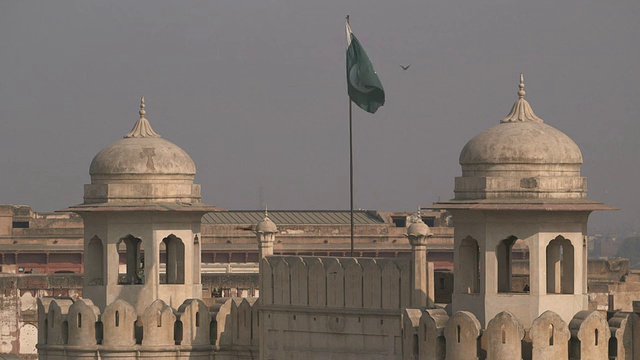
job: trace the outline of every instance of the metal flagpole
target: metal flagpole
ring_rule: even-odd
[[[353,151],[352,128],[352,102],[349,98],[349,124],[350,146],[350,256],[353,257],[354,255],[354,221],[353,212],[354,208],[353,193]]]

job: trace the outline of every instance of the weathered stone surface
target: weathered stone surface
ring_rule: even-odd
[[[607,359],[609,354],[608,350],[609,342],[611,335],[610,329],[606,319],[602,314],[596,311],[580,311],[574,316],[569,325],[569,329],[572,335],[570,350],[570,359],[592,360]]]
[[[542,360],[567,359],[569,355],[569,340],[571,336],[567,325],[559,315],[551,311],[547,311],[535,319],[530,330],[530,334],[532,341],[532,350],[533,358]]]
[[[101,316],[101,320],[103,328],[103,338],[102,342],[104,346],[126,347],[130,347],[136,344],[134,329],[135,323],[137,319],[137,315],[133,306],[123,300],[118,299],[106,307]]]
[[[490,321],[483,335],[486,339],[485,343],[487,347],[487,360],[510,360],[508,359],[518,360],[522,359],[522,349],[521,342],[524,337],[524,330],[520,322],[510,313],[505,311],[500,313]]]
[[[142,319],[143,323],[143,336],[142,345],[157,346],[175,345],[174,330],[176,319],[173,309],[166,305],[160,298],[151,303],[144,312]]]
[[[68,344],[76,346],[93,346],[97,344],[96,331],[96,323],[100,315],[100,311],[93,303],[90,299],[78,299],[70,307],[67,316],[66,315],[68,326]]]
[[[640,359],[640,317],[634,313],[626,312],[618,312],[608,321],[611,332],[611,337],[616,340],[610,343],[609,346],[614,348],[609,350],[609,354],[614,354],[620,360],[636,360]]]
[[[478,359],[479,340],[481,333],[481,327],[479,322],[472,313],[465,311],[459,311],[452,315],[446,325],[444,331],[444,335],[446,339],[446,359],[451,360],[466,359],[471,360]]]
[[[445,360],[446,346],[444,332],[449,317],[444,309],[426,309],[422,314],[420,319],[418,335],[419,335],[419,360]]]

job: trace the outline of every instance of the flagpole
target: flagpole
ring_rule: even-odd
[[[353,185],[353,151],[352,128],[352,102],[349,98],[349,124],[350,146],[350,256],[353,257],[354,255],[354,218],[353,213],[354,209]]]
[[[352,126],[352,101],[350,96],[348,96],[349,100],[349,134],[350,156],[350,256],[353,257],[354,255],[354,227],[353,210],[354,206],[353,195],[353,149]],[[349,15],[346,16],[347,30],[347,45],[349,45],[349,32],[350,28],[349,23]]]

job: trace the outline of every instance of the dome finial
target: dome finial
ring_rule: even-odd
[[[264,219],[268,219],[268,207],[266,203],[265,204],[264,217],[265,215]]]
[[[146,113],[145,108],[145,103],[144,94],[141,98],[140,110],[139,112],[140,118],[143,118]]]
[[[151,137],[158,138],[162,137],[154,131],[151,126],[149,122],[145,117],[146,113],[145,108],[145,101],[144,96],[141,97],[140,108],[139,113],[140,117],[130,132],[124,136],[124,138]]]
[[[543,122],[543,120],[536,116],[532,109],[530,105],[524,98],[526,93],[524,90],[524,76],[521,72],[520,76],[519,89],[518,93],[519,99],[515,103],[512,108],[510,113],[500,123],[513,122]]]

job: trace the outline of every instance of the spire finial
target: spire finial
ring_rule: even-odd
[[[145,117],[146,113],[145,106],[145,99],[142,95],[140,102],[140,108],[139,113],[140,117],[130,132],[123,137],[126,138],[149,137],[159,138],[161,136],[155,132],[151,127],[150,123]]]
[[[417,209],[417,214],[420,219],[421,217],[421,208],[418,204]]]
[[[523,99],[526,93],[524,90],[524,78],[523,73],[520,73],[520,78],[519,89],[518,94],[520,99]]]
[[[265,204],[264,217],[265,215],[264,219],[268,219],[268,207],[266,202]]]
[[[524,90],[524,77],[523,73],[520,73],[519,91],[518,92],[519,99],[515,103],[512,108],[508,116],[501,121],[501,123],[512,122],[543,122],[543,120],[536,116],[532,109],[530,105],[524,98],[526,93]]]
[[[145,106],[145,100],[143,95],[141,98],[140,110],[139,112],[140,118],[144,118],[145,113],[146,115]]]

